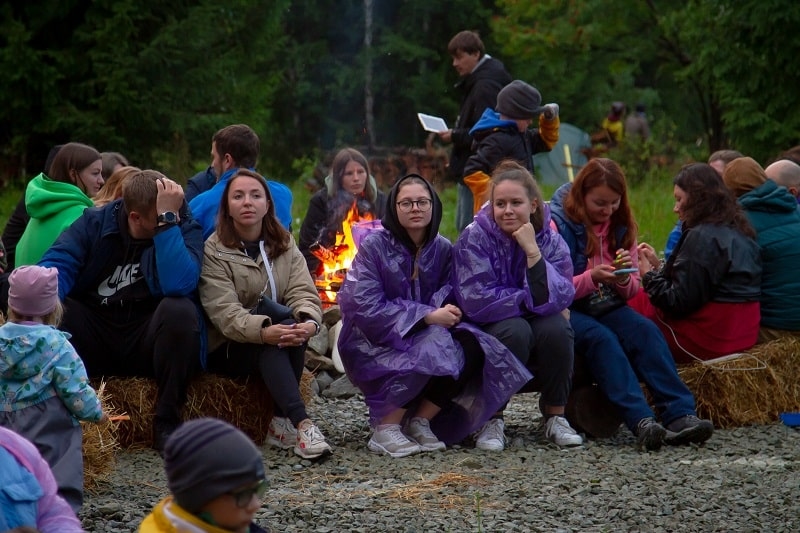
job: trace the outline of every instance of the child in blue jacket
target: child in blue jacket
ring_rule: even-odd
[[[82,361],[68,340],[68,336],[54,327],[60,322],[63,312],[58,296],[57,269],[34,266],[23,266],[14,270],[9,277],[9,321],[0,328],[0,425],[13,430],[34,443],[50,466],[58,484],[60,494],[76,512],[82,504],[83,490],[82,431],[78,420],[101,421],[106,419],[96,393],[89,384],[87,374]]]

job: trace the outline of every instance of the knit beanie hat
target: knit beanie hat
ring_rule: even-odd
[[[197,514],[204,505],[219,496],[242,486],[264,479],[265,475],[262,454],[252,441],[240,430],[224,421],[212,418],[200,418],[185,422],[174,431],[165,444],[164,457],[168,486],[178,505],[193,514]]]
[[[735,159],[726,165],[723,174],[723,180],[725,184],[734,194],[737,198],[746,193],[760,186],[766,182],[767,177],[761,166],[753,159],[749,157],[741,157]]]
[[[22,266],[13,270],[8,279],[9,286],[8,299],[8,307],[21,316],[40,317],[48,315],[55,309],[58,301],[58,272],[56,268],[34,266]]]
[[[541,95],[537,89],[522,80],[514,80],[503,88],[498,94],[497,99],[496,111],[511,119],[531,119],[538,115],[541,111]]]

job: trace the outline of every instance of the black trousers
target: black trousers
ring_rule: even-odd
[[[449,376],[434,376],[428,382],[423,392],[422,397],[427,399],[442,409],[462,391],[465,384],[471,380],[474,376],[482,371],[484,360],[484,354],[479,344],[473,335],[467,331],[458,331],[453,334],[454,339],[462,346],[465,358],[464,368],[457,378]]]
[[[75,300],[68,298],[65,303],[65,314],[61,329],[73,335],[70,340],[86,366],[88,375],[93,378],[104,376],[129,377],[154,377],[158,388],[156,403],[155,421],[169,425],[178,424],[185,401],[189,382],[199,368],[200,342],[199,316],[194,304],[189,298],[167,297],[161,300],[153,312],[123,324],[116,323]]]
[[[257,375],[264,381],[274,401],[274,415],[289,418],[294,426],[308,417],[305,405],[300,395],[299,386],[304,366],[306,345],[281,348],[275,345],[231,342],[227,342],[208,355],[208,371],[230,377],[243,377]]]

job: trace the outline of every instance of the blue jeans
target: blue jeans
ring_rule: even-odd
[[[644,382],[652,396],[659,416],[665,425],[686,414],[695,414],[695,403],[693,395],[679,377],[669,348],[658,327],[650,320],[642,316],[626,305],[605,315],[595,318],[575,311],[571,312],[571,321],[575,334],[575,357],[583,357],[595,381],[612,403],[619,407],[628,428],[634,430],[641,419],[655,415],[646,401],[639,382]]]

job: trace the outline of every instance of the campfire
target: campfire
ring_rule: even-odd
[[[341,286],[357,252],[357,243],[360,243],[360,234],[354,239],[354,228],[357,233],[361,227],[366,230],[376,227],[378,223],[369,212],[360,218],[356,203],[354,203],[346,215],[342,223],[342,232],[337,232],[335,242],[332,246],[326,247],[317,241],[310,246],[310,250],[321,262],[323,271],[315,280],[315,284],[319,293],[324,308],[336,305],[337,292]]]

